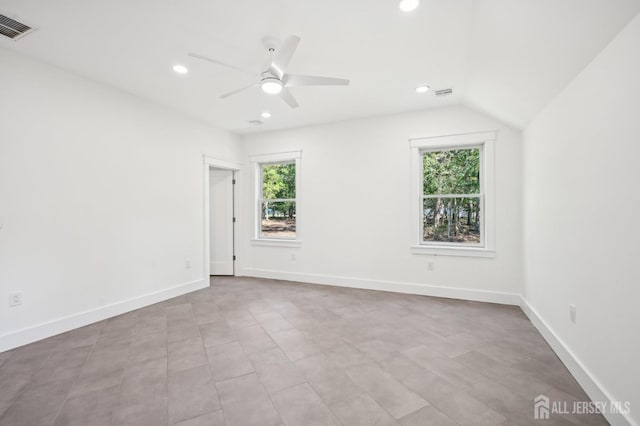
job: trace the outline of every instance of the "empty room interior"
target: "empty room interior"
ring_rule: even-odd
[[[633,266],[639,257],[640,225],[634,221],[640,205],[640,0],[183,0],[0,0],[0,426],[215,426],[640,425],[640,272]]]

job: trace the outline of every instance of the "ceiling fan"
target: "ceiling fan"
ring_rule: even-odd
[[[252,88],[260,86],[265,93],[272,95],[278,95],[292,108],[297,108],[299,105],[289,88],[303,86],[346,86],[351,82],[347,79],[327,77],[287,74],[286,70],[301,40],[298,36],[289,36],[280,47],[277,39],[267,37],[263,40],[263,44],[267,50],[270,57],[265,70],[260,74],[250,71],[195,53],[189,52],[189,56],[239,71],[251,74],[261,79],[257,83],[231,91],[220,96],[223,99]]]

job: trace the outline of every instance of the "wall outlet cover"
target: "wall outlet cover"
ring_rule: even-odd
[[[10,294],[10,298],[9,303],[10,307],[14,307],[17,306],[22,305],[22,292],[13,292],[11,293]]]

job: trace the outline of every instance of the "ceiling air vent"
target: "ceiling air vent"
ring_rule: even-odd
[[[264,123],[260,120],[253,120],[249,121],[250,124],[254,126],[259,126],[263,124]]]
[[[446,89],[436,90],[435,92],[436,96],[445,96],[450,95],[453,93],[453,89],[452,88],[448,88]]]
[[[0,34],[1,34],[11,39],[16,40],[29,33],[33,31],[33,28],[20,22],[14,20],[0,13]]]

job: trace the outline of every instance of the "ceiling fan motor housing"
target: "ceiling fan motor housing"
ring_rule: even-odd
[[[282,91],[283,87],[282,81],[278,78],[274,76],[270,75],[262,79],[260,84],[263,91],[268,94],[278,94]]]

